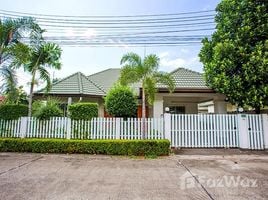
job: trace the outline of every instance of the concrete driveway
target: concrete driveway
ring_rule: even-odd
[[[79,199],[77,200],[93,199],[174,199],[268,199],[268,154],[252,155],[245,154],[241,155],[175,155],[168,157],[153,159],[132,158],[111,156],[42,154],[16,153],[0,153],[0,200],[16,199],[20,200],[39,199]]]

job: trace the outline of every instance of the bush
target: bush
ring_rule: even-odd
[[[69,113],[70,118],[74,120],[89,120],[94,117],[98,117],[98,104],[96,103],[76,103],[72,105],[71,105],[68,107]]]
[[[33,106],[33,116],[37,117],[39,119],[44,120],[48,120],[52,117],[62,117],[63,115],[63,113],[59,106],[60,102],[57,98],[55,98],[49,97],[46,102],[42,101],[39,100],[34,102],[32,108]]]
[[[63,113],[61,109],[56,105],[47,105],[43,106],[36,112],[34,116],[38,118],[39,119],[44,120],[48,120],[52,117],[62,117],[63,115]]]
[[[23,105],[7,104],[1,104],[0,107],[0,119],[9,120],[17,119],[24,116],[27,116],[28,112],[28,108],[27,105]]]
[[[169,155],[170,142],[167,140],[78,140],[56,139],[28,139],[2,138],[0,141],[0,152],[23,152],[46,153],[78,153],[97,154],[120,155],[151,156]]]
[[[133,92],[129,87],[120,85],[117,85],[110,90],[105,98],[105,107],[108,113],[113,116],[116,117],[124,117],[122,118],[132,117],[136,116],[137,110],[137,100]]]

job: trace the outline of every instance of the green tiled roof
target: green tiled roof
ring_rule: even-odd
[[[92,95],[103,96],[105,95],[105,91],[98,85],[93,81],[91,80],[82,73],[81,72],[77,72],[77,73],[71,75],[53,84],[51,89],[48,94],[77,94]],[[42,90],[38,92],[36,93],[43,93],[46,91]]]
[[[178,68],[170,73],[174,80],[177,89],[188,89],[186,88],[193,89],[210,89],[206,84],[204,79],[203,74],[188,69],[182,68]],[[158,87],[161,88],[166,88],[166,86],[164,85],[159,84]]]
[[[190,89],[209,89],[211,88],[207,87],[204,79],[203,74],[187,69],[183,68],[182,68],[177,68],[177,69],[171,72],[170,73],[174,79],[176,87],[176,88],[181,89],[179,88],[185,89],[189,88]],[[116,83],[120,76],[120,68],[111,68],[88,76],[91,80],[95,82],[103,88],[106,92],[112,87],[114,83]],[[134,90],[138,90],[138,88],[142,85],[138,83],[133,85]],[[159,89],[160,88],[166,88],[166,86],[164,85],[158,84]]]
[[[121,69],[119,68],[110,68],[102,71],[88,76],[88,78],[95,82],[102,87],[105,92],[107,93],[112,86],[118,81],[120,77],[120,73]],[[141,85],[140,83],[136,83],[131,85],[132,89],[133,87],[134,92],[138,93]]]
[[[100,72],[90,75],[87,77],[102,87],[102,89],[106,92],[108,92],[111,87],[117,82],[120,76],[120,68],[111,68],[104,70]]]
[[[65,78],[53,84],[49,94],[82,94],[91,95],[104,96],[109,90],[118,80],[120,76],[120,68],[110,68],[100,72],[87,76],[79,72]],[[206,84],[202,74],[188,69],[183,68],[179,68],[169,73],[173,76],[177,89],[210,89]],[[132,87],[137,94],[141,86],[140,82],[132,85]],[[158,88],[166,88],[165,85],[158,84]],[[44,90],[42,90],[36,93],[44,93]]]

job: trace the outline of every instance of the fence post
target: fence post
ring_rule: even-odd
[[[69,139],[71,138],[71,119],[69,118],[67,118],[67,127],[66,125],[67,131],[66,138]]]
[[[115,135],[116,139],[120,139],[120,126],[121,118],[116,118],[116,131]]]
[[[248,134],[247,119],[246,114],[238,114],[238,126],[239,142],[239,147],[243,149],[248,149],[249,147],[249,138]]]
[[[21,117],[20,126],[20,132],[19,133],[21,138],[24,138],[26,135],[27,129],[28,117]],[[30,121],[30,118],[29,119]]]
[[[264,139],[264,148],[267,149],[268,149],[268,114],[262,114],[263,129]]]
[[[169,113],[165,113],[164,116],[164,138],[169,140],[170,142],[171,143],[172,143],[171,138],[171,114]]]

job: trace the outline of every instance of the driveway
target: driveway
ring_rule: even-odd
[[[155,159],[147,159],[111,156],[89,155],[35,154],[22,153],[0,153],[0,200],[16,199],[20,200],[39,199],[76,199],[80,200],[93,199],[155,199],[229,199],[268,199],[268,158],[267,154],[217,155],[196,155],[190,154],[176,155]]]

